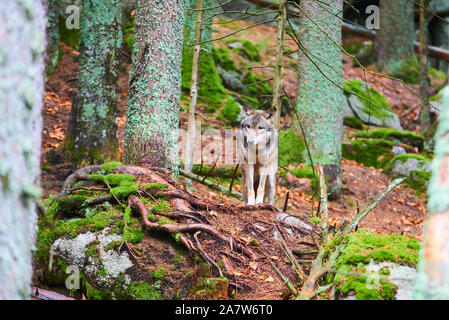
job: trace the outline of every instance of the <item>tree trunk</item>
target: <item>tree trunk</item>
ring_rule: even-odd
[[[40,197],[39,179],[40,173],[40,156],[42,125],[41,113],[43,104],[44,82],[45,23],[45,5],[42,0],[28,1],[11,0],[0,2],[0,78],[0,217],[0,299],[26,299],[30,296],[32,268],[32,250],[34,246],[37,217],[35,211],[35,199]]]
[[[330,6],[324,10],[320,4],[313,0],[305,0],[300,3],[301,9],[300,26],[298,36],[301,43],[305,49],[300,55],[298,68],[300,75],[298,82],[297,108],[302,118],[306,138],[310,148],[313,162],[322,164],[328,183],[328,189],[332,197],[337,195],[341,187],[341,146],[343,127],[343,91],[338,88],[342,86],[342,54],[338,46],[331,42],[326,34],[337,44],[341,44],[341,20],[327,10],[331,10],[335,14],[341,13],[342,5],[342,0],[333,0],[329,2]],[[316,68],[315,64],[320,68],[321,72]]]
[[[138,0],[135,21],[135,46],[133,54],[129,85],[129,96],[125,134],[124,149],[124,159],[125,163],[164,167],[169,169],[174,176],[178,176],[178,162],[179,112],[181,73],[181,65],[184,17],[184,1],[176,0],[158,1]]]
[[[449,299],[449,200],[448,196],[449,192],[449,138],[448,134],[449,128],[449,89],[447,86],[443,91],[441,112],[439,116],[439,122],[435,137],[435,155],[432,166],[432,175],[428,189],[428,208],[430,216],[426,224],[423,250],[421,250],[421,257],[418,268],[418,276],[415,284],[414,299]]]
[[[429,96],[428,87],[429,89],[428,66],[427,52],[428,38],[427,26],[428,20],[428,15],[426,12],[429,2],[429,0],[420,0],[419,15],[419,41],[420,45],[419,50],[419,60],[420,66],[419,83],[419,87],[420,93],[422,97],[421,102],[419,108],[419,116],[420,128],[421,132],[425,132],[431,124],[431,119],[430,115],[429,106],[426,100]]]
[[[64,148],[69,159],[78,167],[118,159],[118,152],[117,125],[116,118],[118,113],[117,102],[117,87],[122,38],[121,27],[122,12],[119,0],[84,0],[81,12],[80,48],[77,93],[73,105],[67,133],[64,143]]]
[[[380,29],[377,33],[374,45],[374,54],[377,59],[377,64],[379,69],[387,72],[394,73],[398,71],[406,60],[413,55],[414,31],[414,19],[413,2],[408,0],[380,0]]]
[[[201,51],[202,23],[203,16],[204,0],[197,0],[197,4],[196,8],[198,9],[196,20],[195,38],[195,42],[192,63],[191,88],[190,89],[189,115],[188,126],[188,137],[185,150],[187,156],[186,161],[184,164],[184,170],[188,173],[192,173],[193,161],[193,156],[195,134],[195,115],[198,96],[198,86],[199,68]],[[191,181],[187,181],[188,184],[191,184]]]
[[[61,56],[61,50],[59,44],[60,35],[59,30],[59,10],[58,5],[56,0],[48,0],[47,17],[47,33],[47,44],[46,57],[45,61],[46,69],[47,74],[52,72],[57,66]]]

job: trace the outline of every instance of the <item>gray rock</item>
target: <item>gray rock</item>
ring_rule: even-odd
[[[398,177],[409,177],[412,171],[420,171],[429,172],[431,163],[428,161],[411,158],[409,158],[405,161],[399,159],[394,162],[392,166],[388,171],[388,175],[395,178]]]
[[[392,151],[393,154],[396,155],[400,154],[404,154],[406,153],[406,149],[404,147],[400,146],[393,146]]]
[[[397,300],[411,300],[414,287],[414,282],[416,278],[417,273],[415,268],[396,264],[392,262],[385,262],[375,263],[372,259],[366,267],[366,273],[372,273],[372,276],[369,277],[370,281],[368,285],[375,287],[379,285],[378,279],[380,279],[379,270],[385,267],[389,268],[390,274],[388,277],[388,281],[399,287],[398,288],[394,298]],[[342,300],[356,300],[356,297],[353,293],[347,296],[342,298]]]
[[[382,267],[388,267],[390,272],[389,279],[390,282],[398,286],[398,289],[395,296],[396,300],[411,300],[414,286],[414,281],[417,275],[416,269],[412,267],[405,266],[396,264],[392,262],[385,262],[375,263],[372,259],[369,264],[365,267],[368,272],[375,272],[379,271]]]
[[[229,43],[228,46],[228,47],[232,49],[242,47],[243,45],[243,43],[241,42],[236,41],[236,42]]]
[[[370,114],[364,110],[365,107],[361,100],[355,95],[350,95],[347,99],[348,104],[349,108],[353,111],[354,115],[358,117],[360,120],[366,124],[377,126],[386,127],[402,130],[402,126],[401,126],[399,118],[396,113],[388,110],[382,110],[389,114],[389,116],[382,118],[376,118],[374,115]]]
[[[108,245],[111,241],[120,241],[122,236],[115,234],[108,234],[108,227],[100,233],[96,233],[88,232],[83,234],[79,234],[75,239],[58,238],[53,244],[53,255],[62,259],[70,265],[74,265],[92,281],[101,287],[110,287],[113,285],[115,278],[124,272],[133,265],[127,252],[118,253],[113,250],[105,251],[104,247]],[[97,247],[99,250],[100,260],[90,256],[86,256],[86,250],[93,241],[98,241]],[[125,283],[130,281],[129,275],[125,275]]]
[[[305,223],[298,218],[284,213],[279,213],[275,218],[286,223],[289,225],[300,228],[308,230],[312,230],[312,229],[311,225]]]
[[[241,80],[241,74],[236,71],[233,70],[229,71],[225,70],[219,66],[217,66],[217,70],[222,80],[224,87],[232,91],[239,92],[241,92],[244,88],[244,86]]]

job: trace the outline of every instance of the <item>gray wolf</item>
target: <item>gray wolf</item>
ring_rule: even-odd
[[[243,199],[244,203],[252,205],[267,202],[273,205],[275,200],[276,174],[278,166],[278,132],[274,120],[275,110],[271,109],[267,111],[259,110],[254,110],[244,106],[242,120],[239,127],[237,135],[237,154],[242,170]]]

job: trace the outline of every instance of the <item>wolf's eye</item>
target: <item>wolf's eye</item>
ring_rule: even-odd
[[[248,124],[245,125],[246,128],[250,128],[250,125]]]
[[[265,129],[263,126],[259,126],[259,128],[260,130]]]

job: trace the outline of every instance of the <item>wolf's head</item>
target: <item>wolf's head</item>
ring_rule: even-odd
[[[273,139],[276,135],[276,127],[274,122],[274,118],[275,110],[271,109],[267,111],[259,110],[255,110],[248,107],[244,107],[243,112],[244,112],[242,120],[239,129],[239,133],[243,140],[244,147],[260,145],[261,144],[265,145],[270,144],[270,139]]]

